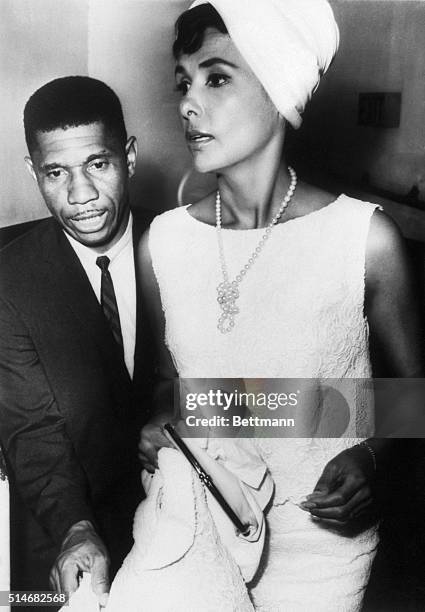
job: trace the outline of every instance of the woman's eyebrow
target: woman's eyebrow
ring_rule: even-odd
[[[229,61],[219,57],[213,57],[203,61],[199,64],[199,68],[203,69],[208,68],[214,65],[221,64],[226,65],[237,70],[238,66],[237,65]],[[186,70],[182,65],[178,64],[175,69],[175,76],[183,74],[186,74]]]
[[[222,58],[216,57],[212,57],[200,63],[199,66],[201,68],[208,68],[216,64],[223,64],[236,69],[238,66],[231,62]]]

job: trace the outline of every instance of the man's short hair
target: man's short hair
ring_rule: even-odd
[[[117,96],[111,88],[101,81],[87,76],[69,76],[53,80],[39,88],[27,101],[24,111],[24,125],[26,142],[30,154],[37,147],[36,132],[48,132],[60,128],[64,129],[98,122],[102,122],[106,129],[125,144],[127,135],[121,105]]]

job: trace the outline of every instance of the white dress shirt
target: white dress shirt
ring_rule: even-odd
[[[128,224],[124,234],[116,244],[110,249],[101,254],[107,256],[110,260],[109,269],[114,287],[117,302],[124,347],[124,357],[127,368],[131,377],[133,376],[136,329],[136,283],[132,232],[133,220],[130,212]],[[100,304],[101,288],[101,270],[95,263],[100,254],[93,249],[84,245],[65,233],[66,236],[77,255],[86,273],[97,298]]]

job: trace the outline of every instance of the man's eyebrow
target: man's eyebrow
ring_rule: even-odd
[[[89,156],[88,157],[85,161],[84,163],[88,163],[100,157],[110,157],[114,154],[110,151],[105,149],[99,152],[93,154]]]
[[[61,164],[53,162],[53,163],[46,164],[42,164],[40,167],[41,170],[47,172],[58,168],[63,167]]]
[[[199,64],[199,68],[208,68],[214,65],[221,64],[226,65],[237,70],[238,66],[231,62],[222,58],[218,57],[213,57],[204,61]],[[183,66],[177,65],[175,69],[175,75],[182,74],[186,74],[186,71]]]
[[[107,150],[103,150],[96,153],[90,155],[80,164],[75,165],[74,167],[82,166],[101,157],[109,157],[113,154]],[[59,162],[53,162],[41,165],[41,169],[46,172],[48,172],[58,168],[69,168],[74,166],[68,166],[67,164],[63,164]]]

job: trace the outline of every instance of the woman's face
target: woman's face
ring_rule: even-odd
[[[229,37],[211,28],[206,30],[203,45],[198,51],[190,55],[181,55],[176,66],[176,78],[177,88],[182,94],[180,110],[186,140],[193,157],[195,168],[200,172],[215,172],[236,166],[259,154],[282,129],[283,121],[267,94]]]

